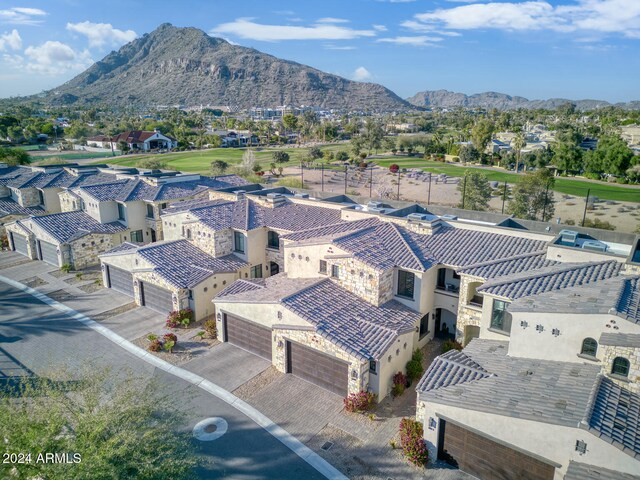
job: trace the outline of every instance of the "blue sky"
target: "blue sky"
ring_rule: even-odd
[[[537,0],[523,1],[437,0],[320,0],[230,1],[108,0],[104,1],[58,0],[19,2],[3,0],[0,4],[0,97],[31,94],[57,86],[133,38],[151,31],[164,21],[179,26],[193,26],[232,42],[353,79],[380,83],[404,98],[422,90],[444,89],[468,93],[495,91],[531,98],[593,98],[613,101],[640,100],[640,0]]]

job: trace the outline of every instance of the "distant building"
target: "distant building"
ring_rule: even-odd
[[[119,148],[120,144],[124,142],[130,150],[138,150],[147,151],[159,149],[171,149],[177,147],[177,140],[171,137],[162,134],[157,129],[153,131],[144,131],[138,130],[122,132],[111,138],[111,145],[115,148]],[[101,140],[102,147],[111,148],[108,141]],[[91,143],[91,139],[87,141]]]

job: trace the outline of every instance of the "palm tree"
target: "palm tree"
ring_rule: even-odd
[[[511,143],[514,150],[516,150],[516,167],[515,171],[518,172],[518,169],[521,158],[521,151],[526,145],[526,140],[525,136],[523,132],[518,132],[513,139]]]

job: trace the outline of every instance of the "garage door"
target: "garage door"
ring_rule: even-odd
[[[348,392],[348,364],[345,362],[310,348],[291,342],[287,342],[287,372],[292,374],[342,396],[346,396]]]
[[[27,242],[27,238],[25,236],[14,233],[12,233],[13,244],[14,246],[14,250],[26,256],[28,256]]]
[[[272,334],[271,329],[264,327],[253,322],[247,321],[234,316],[225,314],[225,335],[226,341],[271,361],[272,357]]]
[[[534,480],[553,480],[555,472],[554,467],[528,455],[505,446],[450,422],[440,420],[440,439],[439,458],[443,459],[458,466],[461,470],[477,477],[481,480],[507,480],[511,479]]]
[[[38,240],[38,243],[41,261],[42,260],[54,266],[59,266],[59,261],[57,251],[57,246],[53,244],[43,241]]]
[[[142,301],[142,305],[152,309],[163,314],[167,314],[173,310],[172,293],[173,292],[145,282],[140,282]]]
[[[112,266],[106,266],[109,279],[109,284],[111,288],[117,291],[133,297],[134,295],[133,278],[132,274],[124,270],[116,268]]]

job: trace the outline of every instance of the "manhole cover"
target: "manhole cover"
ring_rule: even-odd
[[[193,429],[193,436],[200,441],[212,441],[217,439],[224,435],[228,428],[227,422],[223,418],[217,417],[211,417],[198,422]]]
[[[322,450],[327,451],[331,449],[333,447],[334,443],[332,442],[325,442],[321,447]]]

